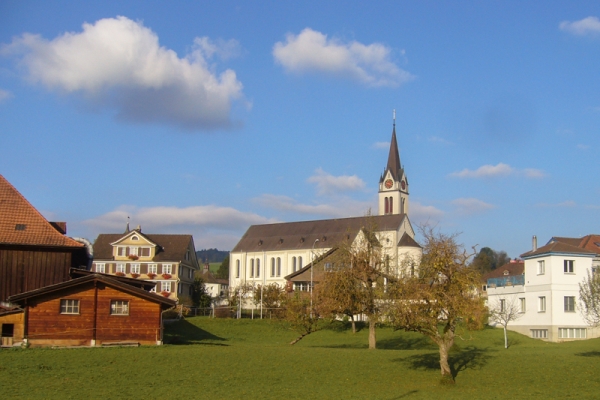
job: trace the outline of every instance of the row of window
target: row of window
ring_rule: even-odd
[[[135,274],[141,274],[141,264],[137,263],[130,263],[130,273]],[[158,274],[158,264],[148,264],[147,269],[147,274]],[[161,274],[172,274],[172,264],[162,264],[161,269]],[[115,272],[127,273],[127,264],[123,263],[117,263]],[[96,263],[95,271],[101,273],[106,273],[106,263]],[[190,278],[193,277],[193,272],[190,268],[190,274]],[[180,274],[181,272],[181,266],[180,268]]]
[[[169,292],[169,293],[173,290],[171,289],[172,285],[172,282],[170,281],[161,281],[160,284],[160,291],[163,292]],[[157,283],[157,285],[149,291],[153,292],[157,292],[157,289],[159,285]]]
[[[587,338],[587,328],[558,328],[558,337],[564,339],[568,338],[579,339],[583,339]],[[548,329],[530,329],[531,337],[533,338],[548,339]]]
[[[80,300],[76,299],[60,299],[60,314],[80,314]],[[111,300],[110,305],[110,315],[129,315],[129,301],[125,300]]]
[[[574,273],[574,269],[575,261],[573,260],[563,260],[563,272],[566,274],[572,274]],[[538,267],[537,274],[540,275],[544,275],[546,271],[545,266],[545,260],[539,260],[538,263]]]
[[[564,312],[575,312],[575,296],[564,296]],[[546,297],[541,295],[538,299],[538,312],[546,312]],[[522,313],[526,312],[526,298],[519,298],[519,312]],[[500,299],[500,311],[503,312],[506,310],[506,299]]]
[[[117,255],[121,257],[134,256],[146,257],[150,257],[151,251],[150,247],[144,247],[122,246],[117,246]]]
[[[270,277],[281,277],[282,273],[282,261],[280,257],[271,257],[270,262],[271,266],[270,271]],[[254,278],[259,278],[261,273],[260,264],[260,258],[251,258],[249,261],[249,277]],[[303,267],[303,259],[300,255],[300,257],[292,257],[292,272],[295,272]],[[241,273],[241,265],[240,260],[236,260],[236,278],[239,278]]]

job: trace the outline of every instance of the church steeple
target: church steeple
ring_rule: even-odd
[[[380,178],[379,187],[380,185],[379,196],[379,215],[408,213],[408,181],[400,160],[396,135],[395,110],[393,111],[393,128],[387,164],[386,168]]]

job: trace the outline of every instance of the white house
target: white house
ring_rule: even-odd
[[[488,304],[495,305],[500,299],[518,304],[521,314],[517,320],[509,323],[508,329],[533,337],[555,342],[569,340],[600,337],[600,329],[587,326],[580,312],[578,303],[579,285],[598,261],[600,250],[600,242],[596,241],[595,249],[588,248],[589,238],[596,235],[589,235],[583,238],[553,238],[545,245],[538,248],[535,236],[532,250],[521,255],[524,261],[524,273],[521,278],[511,276],[488,279],[487,286]]]
[[[408,181],[400,160],[394,124],[387,165],[379,181],[379,215],[348,218],[281,223],[250,226],[238,243],[230,253],[230,289],[245,285],[266,285],[275,283],[283,287],[286,285],[286,277],[309,265],[314,259],[324,254],[343,241],[355,242],[360,239],[360,233],[366,229],[376,233],[383,248],[384,254],[388,256],[391,266],[401,273],[399,269],[405,259],[410,258],[417,265],[423,249],[414,241],[415,233],[408,217],[409,203]]]

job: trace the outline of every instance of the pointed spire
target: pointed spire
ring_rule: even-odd
[[[130,232],[130,228],[129,223],[130,218],[131,217],[127,216],[127,221],[125,233],[126,234]]]
[[[398,148],[396,136],[395,124],[396,113],[394,109],[393,114],[393,129],[391,142],[387,165],[387,171],[388,169],[397,182],[401,177],[401,166]]]

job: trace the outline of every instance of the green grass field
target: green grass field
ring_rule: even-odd
[[[451,399],[600,398],[600,339],[557,344],[547,343],[509,332],[511,348],[504,350],[502,331],[493,329],[467,333],[466,340],[458,339],[450,360],[456,376],[456,385],[441,385],[437,348],[421,335],[394,331],[388,328],[378,329],[378,350],[367,350],[367,328],[355,334],[339,324],[309,335],[294,346],[287,344],[298,335],[278,323],[267,320],[231,320],[194,317],[169,326],[166,339],[178,343],[159,347],[55,349],[12,349],[0,351],[0,396],[4,399],[60,398],[65,399],[97,398],[112,399],[118,398],[281,399],[307,398],[312,399]]]

